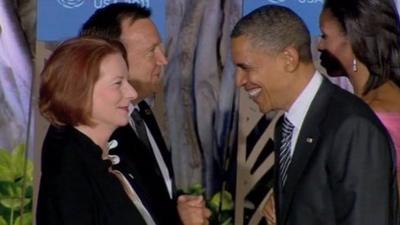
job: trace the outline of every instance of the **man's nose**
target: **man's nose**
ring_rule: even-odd
[[[158,65],[167,65],[168,63],[168,61],[163,50],[160,48],[158,48],[156,53],[157,53],[156,57],[156,61]]]
[[[245,85],[247,83],[247,79],[245,75],[241,72],[237,71],[236,74],[236,85],[237,87],[241,87]]]

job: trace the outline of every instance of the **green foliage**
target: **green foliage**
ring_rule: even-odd
[[[0,217],[0,225],[8,225],[6,220],[1,216]]]
[[[220,192],[215,193],[211,198],[212,199],[207,200],[206,204],[212,213],[210,219],[210,225],[233,225],[233,219],[234,205],[232,196],[229,192],[224,190]],[[205,191],[201,184],[196,184],[191,186],[188,191],[180,191],[183,193],[193,195],[203,195]]]
[[[223,191],[215,193],[207,203],[208,208],[212,211],[212,214],[210,220],[210,224],[215,225],[233,225],[233,219],[234,207],[232,195],[227,191],[223,190]]]
[[[191,195],[195,195],[199,196],[204,194],[205,190],[202,186],[201,184],[194,184],[194,185],[190,187],[188,191],[186,193],[190,194]]]
[[[14,225],[32,225],[33,217],[32,212],[27,212],[29,213],[25,213],[21,216],[17,217],[14,223]]]
[[[219,209],[219,208],[221,204],[221,210],[223,211],[228,210],[232,210],[233,208],[233,201],[232,196],[229,192],[225,191],[223,191],[215,194],[214,194],[209,202],[209,203],[212,208]]]
[[[32,224],[32,207],[33,185],[33,166],[32,161],[28,160],[25,155],[26,151],[25,145],[21,144],[17,146],[11,151],[4,149],[0,149],[0,225],[19,225]],[[23,212],[22,217],[20,214]]]

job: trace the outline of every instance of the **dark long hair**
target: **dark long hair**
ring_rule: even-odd
[[[358,60],[365,64],[369,71],[370,75],[362,94],[366,94],[370,91],[378,87],[390,79],[400,87],[400,49],[399,45],[400,31],[399,17],[393,0],[325,0],[323,10],[330,10],[335,18],[337,18],[349,40],[353,51]]]

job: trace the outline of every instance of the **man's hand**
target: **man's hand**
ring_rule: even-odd
[[[208,225],[209,223],[208,218],[209,218],[211,214],[210,210],[205,207],[205,202],[202,196],[186,195],[182,195],[178,197],[177,203],[177,207],[179,215],[181,220],[184,225]]]
[[[264,216],[265,216],[268,223],[268,224],[273,225],[277,224],[276,223],[276,219],[275,204],[273,192],[269,197],[265,205],[263,210]]]

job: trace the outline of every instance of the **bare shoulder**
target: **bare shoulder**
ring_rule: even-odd
[[[376,97],[369,102],[368,103],[371,108],[376,112],[383,112],[400,113],[400,87],[394,84],[388,84],[383,86],[382,88],[378,88]]]

